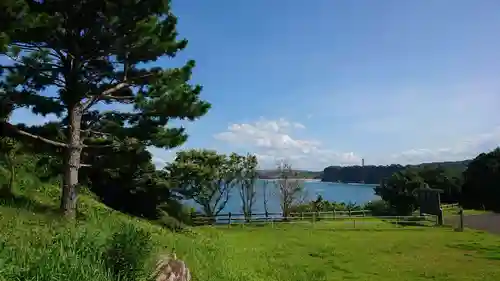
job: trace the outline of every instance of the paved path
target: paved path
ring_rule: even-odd
[[[500,213],[484,213],[486,214],[466,215],[464,217],[464,226],[468,228],[484,231],[500,235]],[[450,216],[444,218],[446,224],[452,225],[454,227],[458,227],[459,223],[459,216]]]

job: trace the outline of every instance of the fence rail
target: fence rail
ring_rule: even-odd
[[[441,204],[441,209],[445,210],[446,209],[451,209],[458,208],[460,205],[457,203],[453,203],[455,204]]]
[[[252,218],[245,218],[244,214],[238,213],[234,213],[220,214],[214,217],[199,215],[191,217],[195,225],[213,224],[224,225],[231,225],[264,224],[269,223],[274,225],[282,222],[291,223],[315,223],[319,221],[329,222],[349,222],[356,228],[356,224],[365,224],[385,222],[389,222],[396,225],[433,225],[437,224],[437,216],[430,215],[416,216],[372,216],[370,211],[366,210],[351,211],[312,212],[289,213],[285,218],[282,213],[260,213],[252,214]]]
[[[247,220],[258,220],[275,219],[309,218],[316,217],[314,218],[340,217],[338,218],[347,217],[365,217],[371,215],[371,211],[367,210],[335,211],[323,212],[292,212],[285,216],[282,212],[269,213],[252,213],[249,219],[247,219],[243,213],[227,213],[219,214],[213,217],[197,214],[191,216],[193,220],[204,218],[214,219],[218,221],[235,220],[242,219]]]

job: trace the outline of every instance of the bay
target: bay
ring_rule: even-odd
[[[351,202],[360,205],[379,198],[374,192],[374,188],[377,185],[361,184],[354,184],[336,183],[322,182],[319,180],[304,180],[304,187],[307,201],[315,200],[319,194],[322,196],[324,200],[347,203]],[[263,200],[264,183],[267,182],[268,206],[268,211],[271,213],[281,213],[279,197],[273,180],[258,180],[256,183],[256,201],[253,209],[253,213],[263,213],[265,212]],[[226,213],[242,213],[241,206],[241,200],[239,192],[239,188],[234,188],[231,193],[229,200],[221,214]]]

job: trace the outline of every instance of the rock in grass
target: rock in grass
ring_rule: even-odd
[[[158,281],[190,281],[191,277],[190,272],[184,261],[177,259],[176,255],[174,252],[173,254],[160,256],[156,264],[156,268],[153,274],[153,280]]]

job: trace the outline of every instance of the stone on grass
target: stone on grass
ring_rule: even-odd
[[[153,274],[153,280],[158,281],[190,281],[191,277],[190,272],[184,261],[177,259],[176,255],[174,252],[173,254],[160,256],[156,264],[156,268]]]

